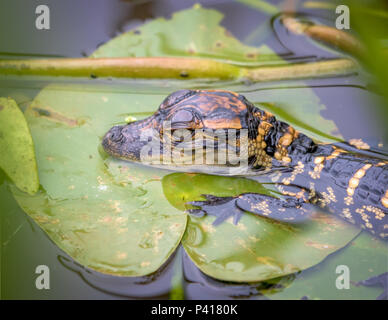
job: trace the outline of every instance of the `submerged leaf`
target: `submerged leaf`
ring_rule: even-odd
[[[368,299],[375,299],[381,294],[384,289],[380,286],[372,287],[359,286],[359,282],[373,277],[377,277],[382,274],[387,272],[387,246],[384,241],[371,237],[368,233],[363,232],[347,246],[345,250],[340,250],[329,257],[321,264],[303,273],[292,283],[288,289],[281,292],[274,293],[269,297],[272,299],[297,299],[304,296],[310,299],[344,300],[353,299],[361,300]],[[343,276],[343,272],[337,273],[337,269],[342,270],[341,267],[347,267],[349,271],[350,285],[348,290],[339,290],[336,285],[337,281]]]
[[[36,193],[39,188],[39,181],[33,141],[26,121],[23,114],[17,105],[15,101],[9,98],[0,98],[0,167],[16,185],[21,190],[30,194]]]
[[[255,282],[278,277],[297,272],[310,267],[322,261],[325,257],[343,247],[359,233],[358,229],[330,215],[317,212],[310,222],[299,224],[289,224],[280,222],[246,213],[236,226],[231,219],[219,225],[213,226],[214,217],[208,216],[201,218],[190,217],[188,227],[182,242],[187,253],[201,271],[214,278],[226,281],[245,282]],[[164,194],[174,206],[181,207],[190,201],[199,200],[200,194],[207,193],[210,189],[212,194],[219,196],[234,196],[245,192],[268,193],[263,186],[252,180],[241,178],[219,177],[203,175],[172,174],[163,178]]]

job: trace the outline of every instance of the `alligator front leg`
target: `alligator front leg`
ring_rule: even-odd
[[[312,205],[300,198],[288,197],[281,199],[262,194],[252,193],[247,193],[234,197],[219,197],[211,195],[203,195],[208,200],[190,202],[189,204],[199,208],[189,210],[189,213],[198,216],[202,216],[206,214],[218,217],[212,224],[217,225],[232,216],[236,225],[244,212],[249,212],[260,216],[265,217],[279,221],[293,223],[299,223],[307,220],[313,214]]]

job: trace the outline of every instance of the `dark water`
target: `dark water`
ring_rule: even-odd
[[[174,278],[183,286],[185,299],[268,299],[267,293],[281,292],[297,278],[308,278],[309,274],[321,268],[322,264],[303,272],[264,283],[252,284],[230,284],[211,279],[198,270],[187,256],[181,247],[156,274],[147,277],[131,278],[107,276],[87,269],[79,265],[57,247],[37,225],[17,205],[7,190],[4,176],[0,171],[1,247],[1,297],[7,299],[82,299],[110,299],[131,298],[168,299],[177,294],[170,289]],[[74,57],[88,55],[98,46],[121,32],[137,26],[153,18],[162,16],[168,18],[175,11],[190,7],[196,2],[201,2],[203,6],[216,9],[225,15],[222,24],[244,43],[254,45],[264,42],[285,59],[303,61],[332,58],[339,55],[335,52],[318,47],[304,38],[288,34],[280,24],[276,16],[271,16],[234,1],[161,1],[75,0],[50,0],[52,30],[40,33],[33,27],[35,3],[27,0],[5,0],[0,4],[0,51],[3,55],[16,57],[49,55]],[[333,121],[344,139],[362,138],[374,145],[382,141],[384,132],[381,117],[369,107],[381,103],[378,95],[368,88],[367,82],[361,76],[351,76],[305,81],[302,85],[311,87],[326,107],[321,116]],[[29,82],[12,81],[0,79],[0,96],[13,96],[22,108],[28,104],[45,84],[45,80]],[[35,267],[42,264],[50,267],[51,290],[37,290],[35,286]],[[300,13],[328,25],[334,24],[331,11],[323,11],[318,14],[302,8]],[[244,88],[246,96],[255,95],[266,90],[283,90],[273,85],[253,84]],[[256,21],[268,20],[267,27],[271,32],[265,36],[255,31]],[[377,296],[378,291],[370,290],[364,296],[369,298]],[[328,257],[323,264],[329,264],[334,257]],[[292,90],[298,90],[302,84],[296,83]],[[302,289],[300,294],[292,297],[298,299],[304,296]],[[333,254],[340,256],[342,251]],[[275,5],[281,1],[272,1]]]

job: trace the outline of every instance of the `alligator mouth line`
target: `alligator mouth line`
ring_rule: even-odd
[[[249,166],[248,151],[247,134],[242,138],[242,130],[238,131],[233,129],[225,130],[196,129],[195,130],[181,129],[159,131],[145,126],[144,124],[152,122],[152,119],[148,119],[138,123],[134,122],[126,126],[114,126],[104,137],[102,143],[105,151],[114,157],[144,164],[177,171],[202,172],[210,172],[220,174],[232,174],[231,171],[235,172],[246,173]]]

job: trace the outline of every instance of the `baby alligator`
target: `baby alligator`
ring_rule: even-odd
[[[256,107],[243,96],[233,92],[221,90],[180,90],[168,96],[153,115],[145,119],[122,126],[114,126],[104,137],[102,144],[107,153],[119,158],[134,161],[142,161],[145,154],[147,159],[168,160],[166,149],[172,151],[173,157],[180,157],[183,150],[187,151],[185,160],[194,159],[194,155],[201,154],[200,160],[204,159],[211,149],[217,156],[214,163],[205,163],[199,166],[203,172],[215,173],[211,169],[216,165],[222,165],[227,168],[235,168],[236,164],[231,157],[230,146],[234,145],[241,157],[245,150],[249,169],[259,174],[268,173],[280,192],[279,198],[257,193],[246,193],[233,197],[219,197],[205,194],[207,201],[197,201],[192,203],[198,209],[192,209],[189,213],[200,215],[207,214],[217,216],[215,223],[219,223],[233,215],[236,223],[244,212],[248,212],[281,221],[296,223],[305,219],[313,212],[311,207],[318,206],[323,210],[333,213],[381,238],[386,239],[388,235],[387,213],[388,209],[388,161],[360,152],[349,144],[329,144],[317,143],[285,122],[277,120],[272,114]],[[154,155],[146,148],[150,141],[143,134],[151,131],[152,141],[158,140],[157,151]],[[185,166],[184,161],[177,161],[173,166]],[[206,139],[195,140],[200,132]],[[227,153],[225,157],[220,156],[219,152]],[[237,137],[234,141],[233,134]],[[199,149],[202,153],[196,153]]]

